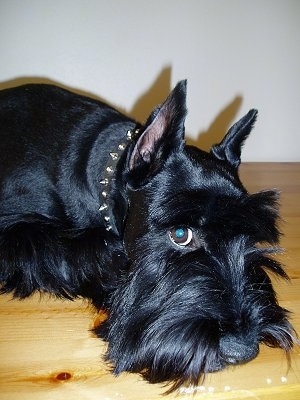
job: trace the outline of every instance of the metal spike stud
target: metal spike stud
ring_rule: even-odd
[[[114,159],[114,161],[118,159],[119,156],[118,153],[112,152],[110,153],[109,153],[112,159],[113,161]]]
[[[104,203],[100,206],[99,211],[103,212],[101,211],[103,211],[107,209],[108,207],[109,206],[105,203]]]
[[[110,217],[109,216],[105,216],[104,219],[107,223],[108,222],[110,221]]]
[[[102,179],[100,182],[102,185],[108,185],[109,181],[107,178]]]
[[[126,145],[122,143],[123,144],[119,144],[118,149],[122,151],[124,151],[126,147]]]
[[[107,196],[107,192],[106,191],[102,191],[102,195],[105,199]]]
[[[131,140],[132,138],[132,131],[130,130],[128,130],[126,136],[128,140]]]
[[[109,165],[106,169],[107,172],[111,174],[112,173],[114,172],[113,168],[110,166]]]

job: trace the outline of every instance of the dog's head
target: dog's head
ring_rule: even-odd
[[[164,103],[154,111],[127,153],[123,180],[126,184],[128,207],[124,233],[124,245],[129,261],[129,272],[114,294],[106,330],[109,344],[107,358],[113,362],[116,373],[127,371],[139,372],[151,382],[174,381],[174,388],[183,383],[196,384],[204,373],[218,370],[227,366],[246,362],[256,357],[260,342],[289,351],[292,346],[293,330],[287,318],[287,311],[279,306],[267,270],[287,279],[284,269],[272,258],[273,246],[278,242],[279,234],[276,223],[278,218],[277,193],[271,190],[250,195],[239,180],[238,171],[242,145],[252,129],[257,113],[253,109],[232,127],[221,142],[213,147],[209,153],[185,144],[184,134],[186,83],[180,82]]]

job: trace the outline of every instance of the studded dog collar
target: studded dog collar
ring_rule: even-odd
[[[99,210],[103,217],[105,225],[106,230],[110,231],[112,228],[110,221],[109,212],[109,196],[112,185],[112,182],[115,178],[114,174],[116,166],[122,155],[127,146],[138,133],[140,129],[136,129],[132,130],[128,130],[122,142],[118,144],[116,148],[109,153],[109,160],[107,165],[105,169],[105,172],[100,182],[102,186],[101,195],[102,201]]]

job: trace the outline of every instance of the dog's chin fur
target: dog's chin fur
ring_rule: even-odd
[[[98,308],[106,308],[109,319],[95,331],[108,342],[107,360],[116,374],[126,371],[138,372],[151,382],[168,382],[171,392],[183,384],[196,385],[207,373],[247,362],[256,357],[261,342],[290,352],[295,334],[288,320],[288,312],[279,306],[268,273],[288,279],[282,267],[273,257],[280,235],[278,227],[278,192],[271,190],[250,195],[240,181],[238,172],[242,147],[256,121],[257,111],[251,110],[229,129],[222,141],[207,152],[185,144],[186,81],[178,84],[165,101],[153,111],[143,126],[103,103],[83,97],[53,86],[29,85],[0,92],[0,130],[1,138],[0,161],[0,280],[2,293],[12,292],[15,297],[24,298],[37,291],[67,298],[86,297]]]
[[[218,251],[212,255],[208,251],[202,250],[175,256],[171,253],[161,258],[157,258],[157,249],[143,247],[138,264],[132,265],[132,271],[126,280],[116,292],[110,308],[110,316],[106,324],[97,329],[97,334],[108,341],[107,360],[112,361],[116,375],[124,371],[139,372],[152,383],[171,381],[170,392],[182,385],[196,385],[206,373],[220,370],[229,365],[237,365],[248,361],[257,355],[259,343],[281,348],[287,352],[291,349],[293,341],[292,328],[288,320],[288,312],[278,305],[266,268],[278,275],[285,276],[284,270],[273,260],[268,257],[270,250],[254,249],[248,246],[243,237],[239,237],[224,245],[220,244]],[[234,345],[239,342],[240,347]]]

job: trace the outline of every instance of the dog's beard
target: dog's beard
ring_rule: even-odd
[[[241,236],[224,245],[219,245],[219,251],[214,250],[214,256],[204,249],[169,257],[166,253],[159,257],[157,249],[144,250],[144,255],[132,266],[132,270],[122,288],[118,289],[114,298],[109,319],[106,326],[99,330],[99,335],[104,332],[109,342],[107,357],[114,364],[114,371],[117,375],[123,371],[139,372],[152,383],[167,381],[172,381],[171,391],[184,384],[196,385],[206,373],[220,370],[231,364],[238,364],[248,361],[257,355],[259,343],[263,342],[269,346],[282,348],[287,352],[293,345],[293,330],[287,318],[289,313],[279,306],[270,279],[265,271],[265,267],[279,275],[287,277],[279,264],[265,254],[271,252],[248,245]]]

